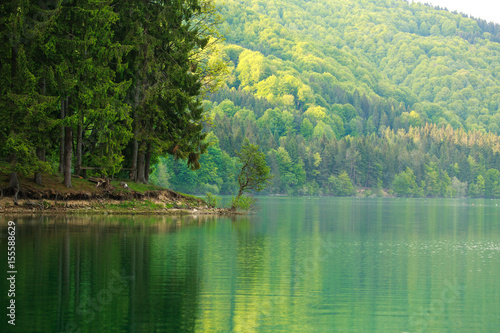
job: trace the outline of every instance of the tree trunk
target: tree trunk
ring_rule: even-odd
[[[36,154],[39,160],[43,162],[45,162],[45,148],[40,147],[36,147]],[[37,185],[42,185],[42,175],[40,171],[36,171],[34,176],[34,180]],[[46,81],[44,76],[42,84],[42,95],[44,95],[45,97],[46,91]]]
[[[132,163],[130,176],[130,180],[132,181],[136,181],[138,177],[138,169],[137,171],[138,165],[138,142],[135,138],[138,130],[134,130],[133,148],[132,157]]]
[[[77,130],[77,136],[76,153],[76,157],[75,174],[79,176],[80,176],[82,164],[82,145],[83,135],[82,124],[83,123],[79,122]]]
[[[241,185],[238,194],[234,199],[232,202],[230,209],[235,212],[237,209],[235,205],[243,194],[244,193],[244,189]]]
[[[70,127],[65,127],[65,142],[64,147],[65,145],[64,154],[64,183],[67,187],[71,187],[72,186],[71,179],[71,171],[72,149],[72,128]]]
[[[137,109],[139,108],[140,100],[140,80],[138,80],[136,85],[135,92],[133,110],[133,140],[132,162],[130,178],[132,181],[136,181],[138,178],[137,161],[138,163],[138,139],[137,141],[138,135]]]
[[[18,190],[20,188],[20,184],[18,179],[18,175],[17,172],[12,172],[10,175],[10,180],[9,187]]]
[[[135,102],[133,116],[133,127],[134,125],[133,141],[132,162],[130,178],[133,181],[137,181],[138,177],[138,165],[137,167],[138,160],[138,156],[139,146],[137,138],[138,136],[137,112],[137,108],[139,103],[139,89],[137,86],[136,91]]]
[[[145,172],[145,178],[147,184],[149,181],[150,166],[151,156],[151,146],[150,142],[147,146],[147,149],[145,157],[145,169],[144,174]]]
[[[147,182],[145,176],[145,152],[141,149],[140,148],[138,153],[137,170],[137,176],[136,181],[140,183],[144,183],[145,184]]]
[[[18,189],[20,188],[20,184],[18,179],[18,175],[16,171],[12,171],[10,175],[10,178],[9,187],[14,189]],[[11,154],[10,162],[12,170],[15,170],[15,168],[17,164],[17,157],[14,153],[12,156]]]
[[[13,200],[15,205],[18,205],[17,200],[18,194],[20,189],[20,185],[17,172],[13,171],[13,172],[11,172],[10,177],[9,188],[14,190],[14,198]],[[14,170],[15,167],[17,163],[17,158],[14,154],[11,158],[11,165],[13,170]]]
[[[64,124],[61,124],[60,131],[60,153],[59,158],[59,173],[63,174],[64,170],[64,159],[65,145],[64,147],[65,141],[65,135]],[[64,98],[62,98],[61,101],[61,111],[60,115],[62,121],[65,117],[65,108],[66,104]]]
[[[39,160],[45,162],[45,149],[43,148],[37,147],[36,152],[36,154]],[[42,185],[42,174],[40,171],[36,171],[35,173],[34,180],[37,185]]]
[[[12,172],[10,175],[10,185],[9,183],[10,188],[14,190],[14,196],[13,200],[15,205],[18,205],[17,200],[18,202],[18,194],[20,190],[20,184],[18,178],[17,172]]]

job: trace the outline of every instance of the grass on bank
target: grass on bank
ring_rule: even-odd
[[[62,194],[67,193],[72,193],[76,191],[91,193],[98,193],[102,191],[102,189],[96,187],[96,184],[88,180],[81,177],[72,177],[72,187],[68,188],[63,183],[64,178],[63,175],[48,172],[42,173],[42,185],[37,185],[34,181],[34,176],[32,175],[27,177],[19,176],[19,180],[21,188],[31,189],[41,191],[51,190]],[[121,190],[124,188],[119,184],[123,182],[127,183],[129,190],[140,193],[144,193],[150,191],[159,191],[167,189],[156,185],[135,183],[128,180],[112,180],[111,183],[115,190]],[[0,188],[8,188],[10,181],[10,175],[6,170],[6,163],[0,163]]]
[[[160,186],[149,184],[136,183],[129,180],[111,180],[112,189],[108,192],[114,195],[122,195],[126,198],[128,194],[137,193],[142,194],[163,192],[173,194],[173,201],[179,202],[173,204],[167,203],[160,206],[149,200],[149,196],[142,200],[134,199],[124,200],[120,204],[111,206],[114,208],[135,208],[146,209],[181,208],[200,205],[200,198],[192,195],[175,192]],[[42,185],[37,185],[34,181],[34,176],[27,177],[19,176],[20,187],[24,192],[28,192],[44,194],[59,194],[62,198],[69,194],[85,193],[89,198],[105,194],[105,190],[99,187],[96,187],[96,183],[80,177],[72,177],[72,187],[68,188],[63,183],[64,177],[59,174],[47,172],[42,174]],[[4,190],[9,187],[10,179],[10,174],[7,172],[6,163],[0,163],[0,189]],[[125,189],[121,183],[126,183],[129,189]]]

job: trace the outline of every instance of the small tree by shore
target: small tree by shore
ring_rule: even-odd
[[[249,143],[248,139],[246,139],[242,146],[241,151],[237,153],[242,166],[238,179],[239,190],[237,196],[232,200],[231,209],[235,210],[238,208],[242,208],[246,209],[250,208],[253,202],[249,202],[249,199],[244,198],[244,193],[252,190],[258,192],[264,189],[272,177],[270,174],[270,169],[267,165],[266,161],[265,154],[259,151],[259,146]]]

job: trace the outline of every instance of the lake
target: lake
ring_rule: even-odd
[[[494,332],[500,332],[500,200],[404,199],[302,198],[260,197],[256,215],[234,217],[104,216],[56,216],[18,217],[0,216],[1,236],[0,260],[3,277],[7,270],[7,220],[16,221],[16,326],[7,325],[6,313],[8,282],[4,277],[0,282],[3,313],[0,327],[2,332]]]

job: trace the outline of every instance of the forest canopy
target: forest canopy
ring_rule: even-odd
[[[213,56],[221,39],[217,29],[220,19],[214,3],[209,0],[140,1],[132,0],[33,1],[25,0],[3,1],[0,7],[0,135],[1,157],[10,176],[10,188],[19,188],[18,175],[33,176],[38,184],[42,184],[41,172],[56,169],[64,175],[64,183],[70,188],[72,175],[82,175],[82,168],[93,169],[106,176],[118,175],[123,168],[130,170],[130,179],[147,183],[152,158],[156,155],[170,154],[186,161],[193,168],[199,168],[199,156],[205,151],[203,125],[205,118],[200,96],[217,86],[220,72],[224,71],[223,63]]]
[[[414,2],[398,0],[376,0],[314,1],[294,0],[160,1],[150,2],[126,0],[40,1],[16,0],[0,4],[0,54],[2,70],[0,81],[0,138],[2,166],[9,171],[11,187],[18,186],[17,174],[32,177],[40,184],[42,172],[53,169],[63,174],[68,187],[72,177],[92,168],[105,175],[159,184],[184,192],[234,194],[237,189],[238,153],[245,138],[263,152],[274,176],[265,193],[299,195],[382,195],[444,197],[500,197],[500,26],[481,19]]]
[[[227,41],[222,46],[222,58],[229,62],[229,71],[223,88],[203,103],[213,119],[211,147],[202,160],[211,165],[209,178],[204,167],[188,176],[182,164],[162,159],[156,171],[168,170],[169,185],[180,190],[220,193],[235,193],[235,184],[232,168],[244,137],[259,146],[266,155],[274,177],[266,193],[305,195],[353,195],[355,187],[370,195],[388,191],[399,196],[449,196],[500,197],[498,171],[500,164],[498,146],[500,130],[500,26],[483,20],[418,3],[397,0],[287,1],[228,0],[221,3],[222,29]]]

